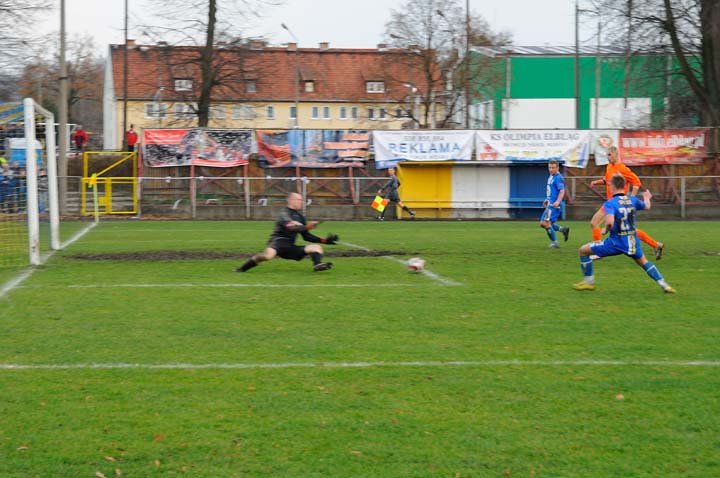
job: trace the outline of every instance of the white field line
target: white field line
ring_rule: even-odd
[[[429,361],[387,362],[307,362],[285,363],[211,363],[203,364],[181,363],[155,364],[127,363],[89,363],[67,364],[20,364],[0,363],[0,371],[15,370],[68,370],[119,369],[142,370],[170,369],[185,370],[207,369],[211,370],[232,369],[244,370],[267,369],[341,369],[363,368],[452,367],[484,368],[491,367],[547,367],[570,366],[613,367],[720,367],[720,360],[689,361],[651,360],[548,360],[488,360],[486,361]]]
[[[426,276],[446,286],[459,286],[463,285],[463,284],[441,276],[430,271],[425,268],[421,273]],[[340,244],[367,252],[372,252],[372,250],[368,248],[358,245],[346,242],[337,242]],[[406,266],[406,262],[393,256],[381,256],[383,258]]]
[[[79,284],[57,285],[25,286],[20,286],[23,288],[44,288],[93,289],[116,288],[284,288],[356,288],[394,287],[393,286],[411,287],[417,284],[327,284],[254,284],[232,283],[175,283],[153,284],[130,284]]]
[[[34,273],[37,267],[33,266],[30,266],[24,270],[17,276],[1,286],[0,289],[0,300],[12,290],[18,287]],[[97,223],[93,222],[78,232],[65,242],[60,245],[62,250],[75,242],[83,236],[90,230],[95,227]],[[56,251],[51,251],[42,255],[40,259],[41,264],[44,264],[48,259],[54,255]]]

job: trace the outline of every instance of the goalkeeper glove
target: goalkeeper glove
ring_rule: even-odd
[[[325,238],[324,243],[329,244],[336,244],[339,239],[339,236],[336,234],[330,234]]]

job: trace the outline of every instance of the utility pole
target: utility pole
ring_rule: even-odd
[[[574,63],[575,97],[575,129],[580,129],[580,67],[579,22],[580,9],[579,8],[579,0],[575,0],[575,59]]]
[[[59,94],[59,104],[58,108],[59,118],[59,148],[58,175],[60,179],[59,184],[59,209],[61,214],[67,214],[67,187],[68,165],[67,157],[68,127],[68,80],[66,60],[65,21],[65,0],[61,0],[60,5],[60,32],[59,85],[60,89]]]
[[[295,41],[295,73],[294,77],[295,83],[295,96],[294,103],[295,109],[294,128],[297,129],[299,128],[299,99],[300,91],[299,56],[299,42],[296,36],[289,28],[284,22],[280,25],[284,29],[290,34]]]
[[[465,97],[465,128],[470,129],[470,55],[469,57],[470,49],[470,1],[466,0],[466,7],[465,11],[466,15],[465,22],[465,75],[464,81]]]
[[[123,60],[123,114],[122,145],[122,151],[128,151],[126,133],[128,129],[127,126],[127,119],[128,87],[128,0],[125,0],[124,5],[125,10],[124,13],[124,37]]]

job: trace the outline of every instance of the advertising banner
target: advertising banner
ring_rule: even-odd
[[[367,130],[258,130],[256,134],[258,159],[260,165],[267,168],[290,167],[319,168],[357,167],[363,167],[368,157],[370,134]]]
[[[708,129],[694,129],[690,130],[624,131],[620,132],[620,143],[619,152],[621,160],[628,165],[634,166],[672,164],[686,165],[691,164],[702,164],[703,160],[707,155]]]
[[[618,147],[619,143],[619,130],[593,130],[591,133],[591,140],[590,153],[594,155],[594,160],[596,165],[608,165],[608,149],[613,146]]]
[[[376,169],[384,169],[394,167],[399,161],[445,161],[458,160],[467,161],[472,159],[473,132],[464,130],[450,131],[430,131],[419,130],[415,131],[373,131],[373,140],[375,155]]]
[[[150,167],[186,166],[191,165],[217,167],[232,167],[248,164],[248,157],[253,151],[254,146],[252,129],[215,129],[193,128],[191,129],[143,129],[142,151],[144,163]]]
[[[563,162],[567,167],[585,168],[589,156],[590,132],[583,130],[514,130],[510,131],[486,130],[477,130],[476,135],[476,160],[481,161],[541,162],[546,162],[552,159]]]

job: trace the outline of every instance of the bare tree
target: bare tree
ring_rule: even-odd
[[[495,33],[481,16],[474,12],[466,12],[459,0],[409,0],[398,10],[391,10],[391,18],[385,26],[385,39],[390,45],[406,50],[409,64],[422,71],[423,85],[411,85],[415,90],[408,95],[410,101],[420,95],[423,108],[415,120],[422,125],[430,126],[437,115],[436,127],[445,128],[454,126],[458,115],[467,116],[467,106],[481,96],[482,82],[499,81],[493,75],[480,73],[494,71],[483,64],[488,60],[478,55],[468,54],[473,47],[508,44],[510,40],[509,33]],[[419,109],[410,107],[409,112]]]
[[[32,42],[34,20],[50,6],[51,2],[47,0],[0,0],[0,68],[7,69],[20,64]]]
[[[720,126],[720,0],[595,0],[604,15],[611,41],[626,43],[629,52],[651,52],[666,51],[671,53],[675,59],[674,66],[670,74],[682,77],[694,96],[700,111],[702,125],[711,126]]]
[[[68,40],[67,53],[67,70],[69,79],[68,108],[70,122],[83,124],[91,131],[102,131],[103,60],[95,55],[96,49],[90,37],[76,37]],[[29,49],[26,63],[19,77],[17,84],[22,95],[32,97],[50,111],[58,112],[59,84],[52,79],[59,77],[59,56],[57,50],[51,50],[36,48],[34,52]],[[53,35],[40,43],[44,45],[52,43]]]
[[[157,43],[168,44],[165,66],[170,71],[170,78],[200,78],[200,83],[179,99],[192,106],[200,127],[206,127],[209,122],[212,102],[217,91],[232,93],[236,96],[241,95],[250,76],[257,76],[251,70],[259,66],[249,67],[247,59],[250,55],[250,40],[244,38],[238,26],[246,24],[249,17],[260,16],[260,5],[280,5],[281,1],[263,0],[166,0],[162,1],[152,0],[147,3],[156,14],[158,25],[144,26],[146,35]]]

